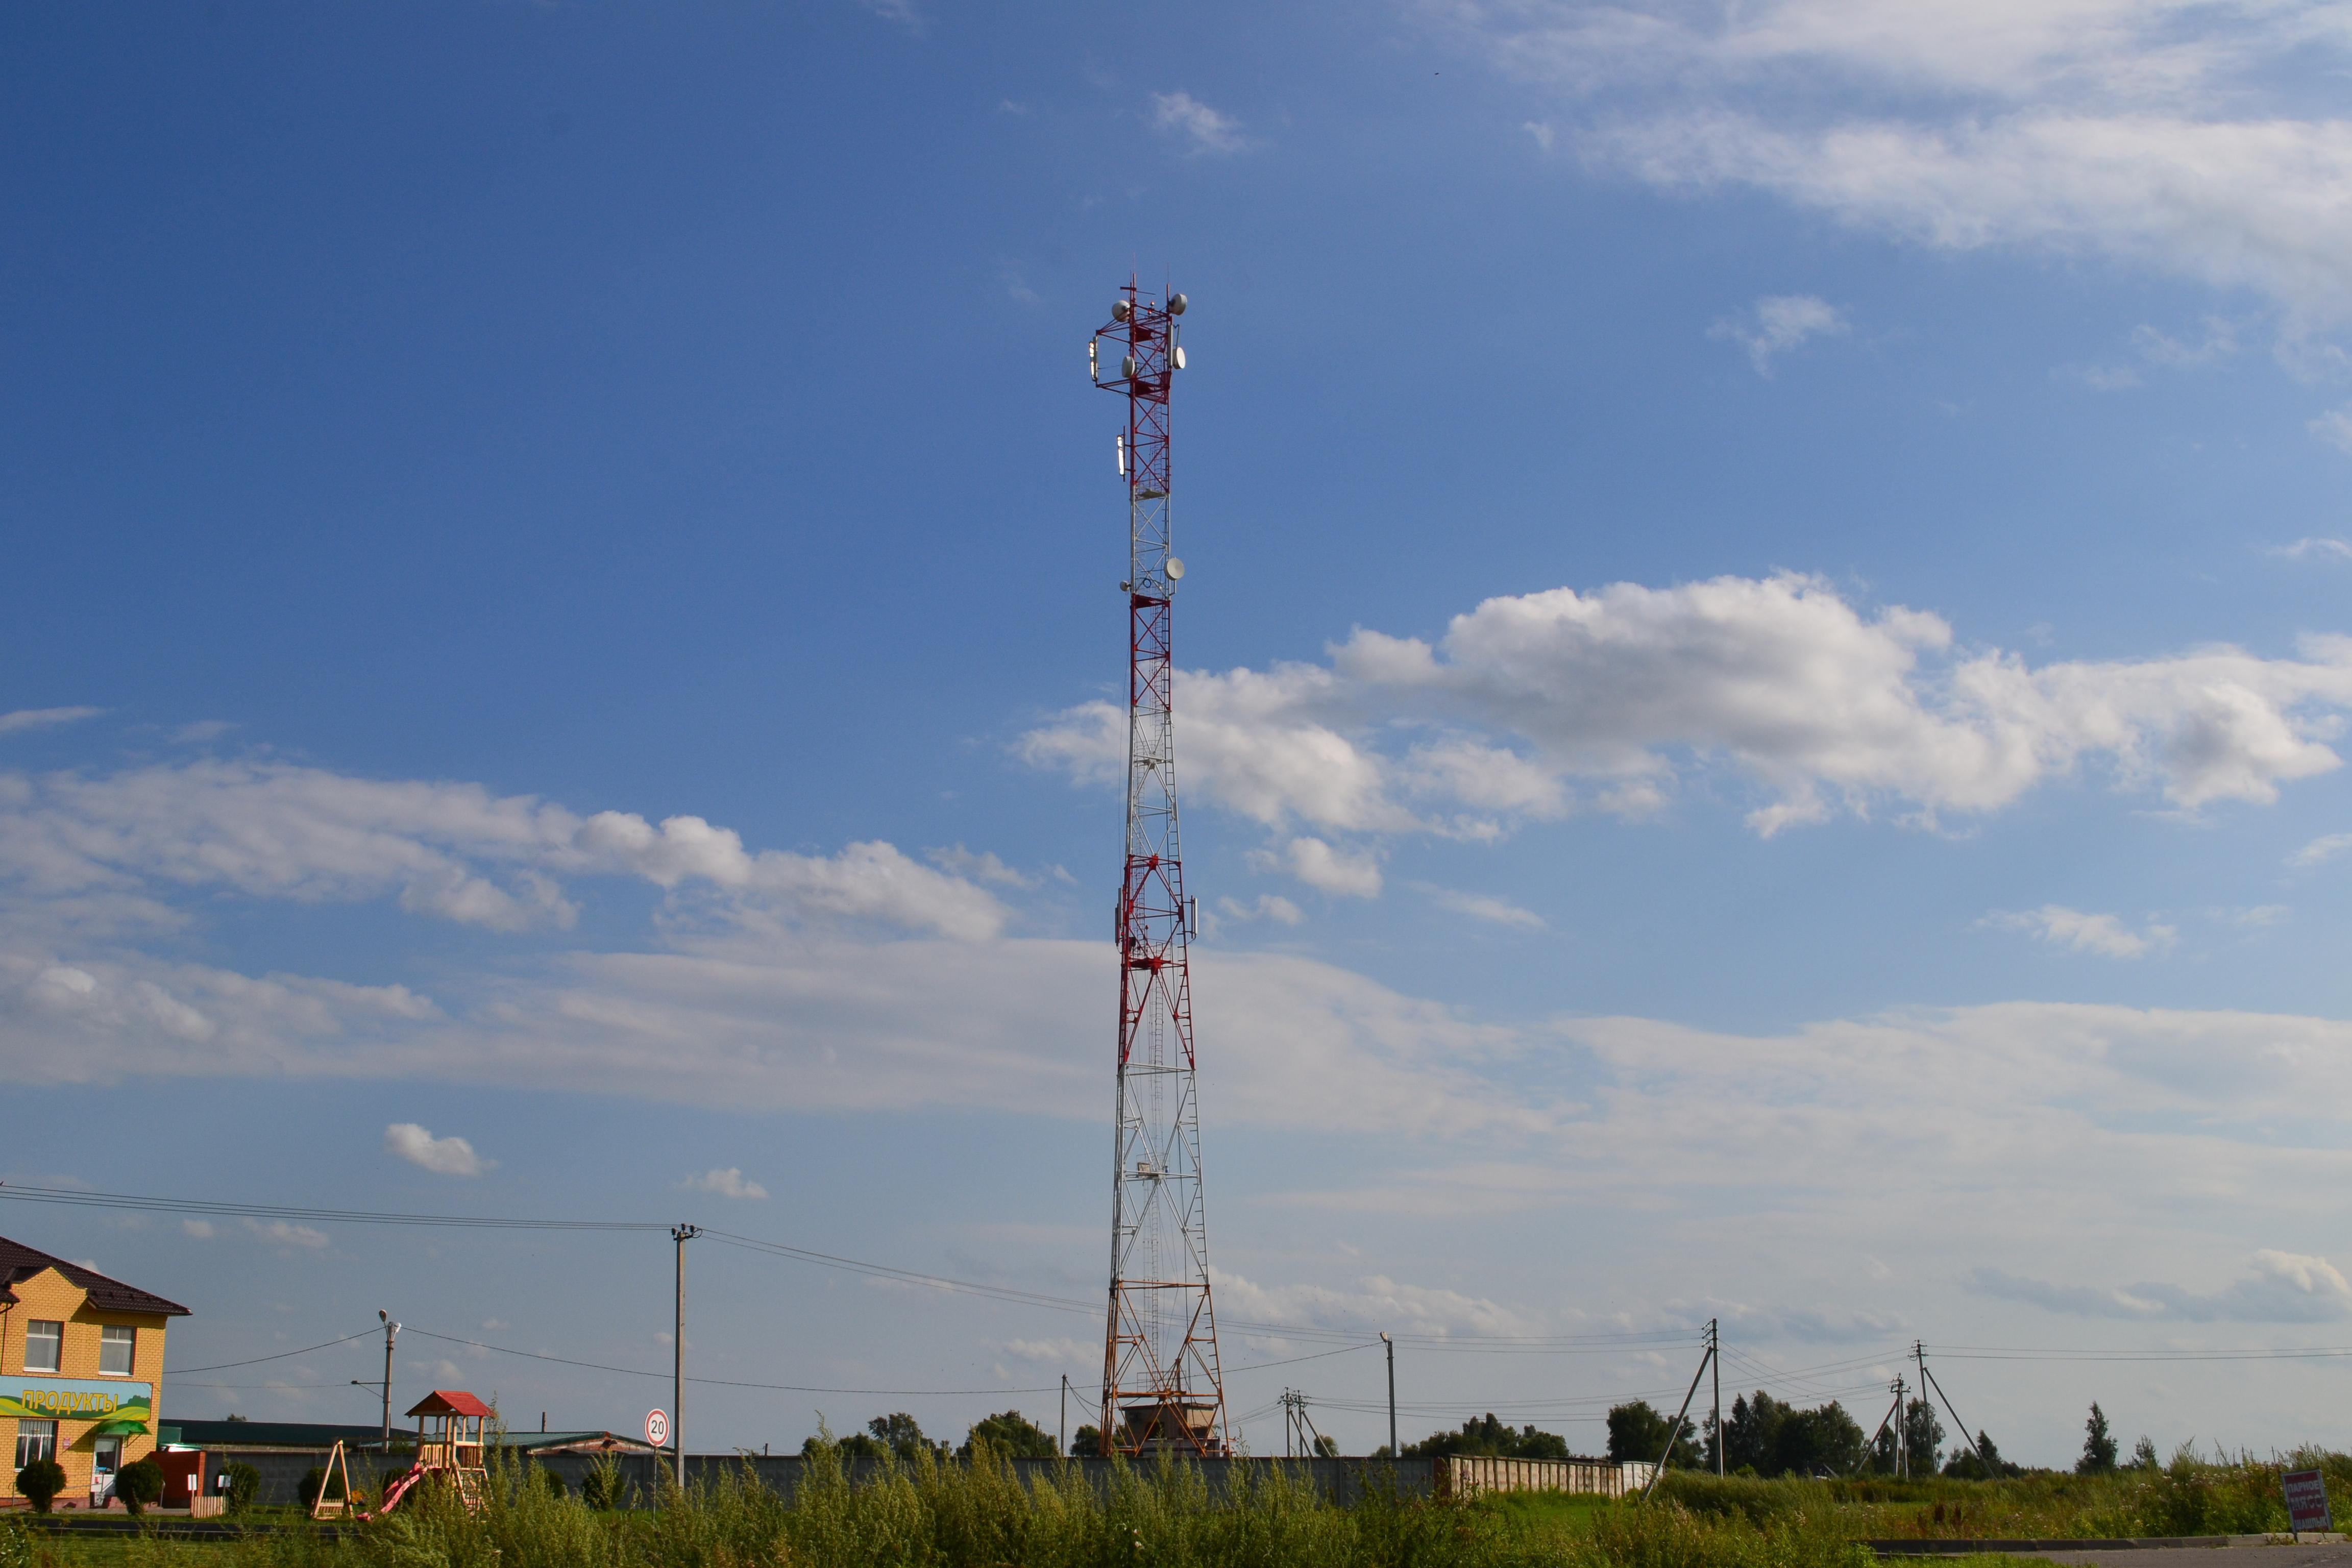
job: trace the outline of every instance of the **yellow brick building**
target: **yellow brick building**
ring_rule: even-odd
[[[154,1450],[168,1320],[190,1310],[76,1264],[0,1237],[0,1438],[9,1461],[0,1475],[0,1505],[22,1505],[14,1482],[18,1470],[35,1458],[53,1458],[64,1468],[68,1483],[56,1506],[88,1507],[93,1496],[93,1479],[103,1482],[116,1470]]]

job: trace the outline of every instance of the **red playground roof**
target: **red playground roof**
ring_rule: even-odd
[[[469,1392],[436,1390],[405,1414],[411,1416],[435,1415],[476,1417],[491,1417],[496,1413]]]

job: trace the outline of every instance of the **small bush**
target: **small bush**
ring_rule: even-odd
[[[307,1509],[316,1506],[322,1490],[330,1500],[342,1500],[346,1496],[343,1478],[339,1470],[331,1477],[328,1470],[321,1467],[313,1467],[305,1471],[299,1483],[298,1493],[303,1507]]]
[[[541,1486],[553,1498],[562,1499],[568,1495],[568,1489],[562,1476],[552,1469],[541,1466],[532,1466]]]
[[[622,1507],[626,1502],[626,1487],[617,1458],[608,1453],[598,1457],[583,1477],[581,1488],[582,1500],[591,1509],[607,1510]]]
[[[128,1512],[134,1517],[142,1515],[146,1508],[161,1500],[166,1479],[160,1464],[152,1455],[123,1466],[117,1471],[113,1494],[122,1501]]]
[[[259,1471],[251,1464],[242,1461],[233,1461],[226,1465],[221,1473],[226,1477],[228,1484],[225,1492],[227,1512],[239,1513],[252,1508],[257,1497],[261,1482]]]
[[[32,1541],[22,1524],[13,1520],[0,1519],[0,1568],[33,1568],[37,1561]]]
[[[16,1478],[16,1490],[30,1500],[37,1513],[49,1514],[55,1498],[66,1489],[67,1478],[64,1469],[53,1459],[37,1459],[20,1469]]]

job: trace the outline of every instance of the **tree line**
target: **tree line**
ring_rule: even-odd
[[[1906,1403],[1899,1419],[1878,1431],[1874,1441],[1836,1400],[1811,1409],[1796,1407],[1760,1390],[1735,1400],[1719,1434],[1711,1411],[1701,1424],[1685,1417],[1669,1443],[1669,1419],[1644,1400],[1612,1406],[1607,1416],[1610,1458],[1656,1462],[1664,1453],[1670,1468],[1717,1469],[1718,1447],[1727,1473],[1762,1477],[1912,1474],[1971,1479],[2021,1476],[2023,1468],[2003,1458],[1990,1436],[1980,1429],[1972,1446],[1965,1438],[1946,1456],[1946,1432],[1929,1402],[1916,1396]],[[2105,1414],[2095,1401],[2090,1407],[2084,1450],[2074,1468],[2081,1474],[2112,1473],[2119,1468],[2118,1445]],[[2135,1448],[2134,1467],[2155,1467],[2154,1443],[2143,1436]]]

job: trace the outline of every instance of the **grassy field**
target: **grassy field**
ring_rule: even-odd
[[[1212,1497],[1195,1471],[1181,1466],[1138,1467],[1098,1493],[1073,1470],[1061,1479],[1026,1487],[1002,1463],[938,1464],[923,1459],[853,1488],[838,1468],[820,1459],[791,1505],[744,1476],[639,1509],[603,1511],[547,1489],[524,1469],[499,1471],[484,1509],[470,1513],[446,1494],[428,1492],[383,1521],[331,1536],[293,1518],[256,1518],[237,1539],[193,1542],[157,1536],[45,1536],[0,1523],[0,1568],[1863,1568],[1875,1561],[1864,1541],[1885,1537],[2011,1538],[2244,1533],[2284,1528],[2275,1466],[2254,1461],[2200,1462],[2183,1454],[2167,1468],[2092,1478],[2042,1474],[1988,1483],[1956,1480],[1824,1482],[1670,1475],[1649,1504],[1526,1494],[1454,1505],[1373,1491],[1344,1508],[1278,1476]],[[2319,1462],[2339,1495],[2352,1481],[2352,1459],[2301,1454],[2289,1462]]]

